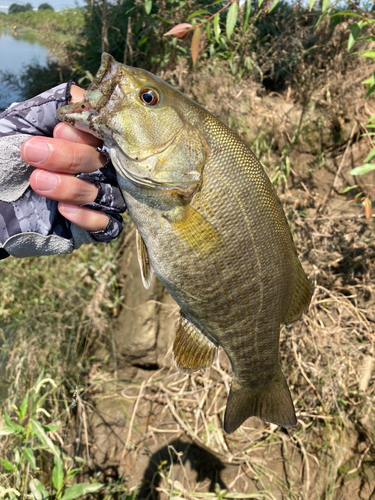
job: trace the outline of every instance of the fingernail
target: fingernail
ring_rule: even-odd
[[[62,139],[71,142],[76,142],[78,135],[75,129],[72,127],[66,124],[59,124],[55,129],[54,137],[60,139]]]
[[[80,208],[80,206],[66,203],[60,202],[59,205],[59,209],[69,214],[73,214],[77,212]]]
[[[47,192],[54,190],[58,185],[59,183],[59,177],[55,174],[48,172],[44,170],[40,170],[36,173],[35,178],[35,183],[38,191]]]
[[[30,140],[25,143],[23,150],[23,156],[25,161],[31,163],[37,163],[37,164],[41,163],[47,159],[49,155],[50,151],[48,144],[44,141],[36,140]]]

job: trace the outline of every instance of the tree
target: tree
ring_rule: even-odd
[[[43,3],[39,5],[38,10],[38,11],[41,10],[50,10],[54,11],[54,9],[50,4],[46,3]]]
[[[29,3],[28,3],[24,5],[20,5],[16,3],[12,3],[14,4],[11,4],[8,10],[8,13],[11,14],[16,14],[22,12],[28,11],[33,9],[32,5]]]

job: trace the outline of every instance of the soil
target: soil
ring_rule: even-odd
[[[153,279],[150,290],[143,289],[136,253],[134,228],[130,227],[122,249],[122,263],[118,278],[123,296],[122,307],[114,321],[112,342],[95,353],[100,361],[111,355],[111,369],[104,371],[104,361],[94,366],[87,380],[88,389],[79,401],[75,425],[71,425],[67,450],[88,458],[88,474],[110,486],[122,484],[135,492],[138,499],[222,498],[297,499],[330,498],[336,500],[375,499],[375,378],[374,374],[375,272],[375,216],[366,219],[361,201],[351,201],[357,192],[369,193],[375,186],[374,174],[354,179],[347,171],[362,163],[372,146],[368,138],[362,136],[367,119],[375,112],[374,101],[366,100],[357,80],[363,80],[362,70],[349,82],[333,82],[312,94],[308,107],[299,104],[287,90],[282,94],[266,94],[260,85],[251,81],[236,82],[228,76],[210,77],[191,84],[190,94],[234,128],[256,150],[271,177],[288,145],[291,169],[286,181],[280,176],[279,193],[292,229],[301,262],[314,288],[313,298],[308,313],[290,328],[283,328],[281,334],[281,362],[293,395],[298,421],[297,427],[289,432],[252,417],[230,437],[222,432],[222,419],[231,378],[228,360],[222,351],[214,367],[190,376],[179,373],[174,366],[171,351],[179,308],[157,280]],[[111,498],[126,498],[120,490],[112,489]],[[342,94],[352,92],[353,100],[342,102]],[[343,188],[356,184],[356,188],[343,195]],[[297,129],[299,134],[297,142],[291,140]]]

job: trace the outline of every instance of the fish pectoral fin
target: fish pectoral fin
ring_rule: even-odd
[[[224,429],[228,434],[232,433],[247,419],[252,416],[256,416],[267,422],[273,423],[282,427],[291,427],[297,424],[294,407],[290,393],[285,378],[280,369],[275,381],[267,385],[248,387],[244,386],[235,379],[233,379],[231,388],[227,403],[224,420]]]
[[[146,289],[150,289],[149,288],[153,274],[153,271],[150,262],[147,248],[141,236],[137,230],[136,233],[136,242],[138,259],[140,267],[142,279],[144,285]]]
[[[218,348],[196,327],[189,321],[181,315],[180,316],[177,331],[173,346],[173,352],[175,364],[179,370],[186,373],[190,373],[210,367],[216,360],[218,352]]]
[[[205,255],[220,247],[222,243],[222,237],[212,224],[206,219],[195,209],[190,205],[186,205],[177,209],[177,216],[173,215],[165,214],[163,216],[171,225],[176,232],[179,238],[183,240],[199,255]]]
[[[299,319],[302,315],[307,309],[309,305],[311,297],[311,288],[304,271],[299,261],[297,261],[297,274],[295,284],[295,288],[285,321],[285,324],[289,324]]]

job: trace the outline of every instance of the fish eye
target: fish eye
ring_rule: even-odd
[[[143,103],[149,106],[153,106],[159,103],[159,96],[154,90],[150,89],[145,89],[140,92],[140,98]]]

